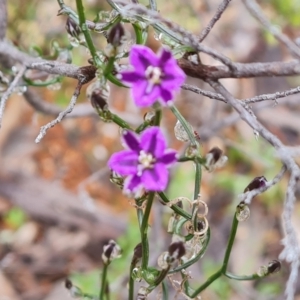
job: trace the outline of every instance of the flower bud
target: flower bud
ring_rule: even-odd
[[[124,28],[120,22],[113,26],[109,32],[107,39],[108,43],[109,43],[115,47],[119,47],[123,42],[123,38],[125,35],[125,33]]]
[[[271,260],[273,261],[269,262],[267,268],[268,268],[268,272],[269,274],[273,274],[279,272],[281,268],[281,263],[277,260]]]
[[[79,26],[72,18],[68,17],[66,23],[65,28],[69,35],[73,37],[78,39],[79,35],[81,32],[81,30]]]
[[[242,202],[237,206],[236,213],[236,217],[239,222],[241,222],[247,220],[250,216],[250,210],[248,206],[249,205],[247,205],[243,202]]]
[[[103,246],[103,250],[102,259],[105,264],[109,264],[111,261],[120,257],[121,257],[122,251],[120,247],[115,241],[111,240],[107,243],[107,244]]]
[[[101,111],[104,111],[108,109],[108,105],[106,100],[105,99],[103,94],[103,90],[99,89],[96,89],[92,92],[91,97],[91,103],[93,107]]]
[[[112,170],[110,177],[110,181],[115,184],[120,188],[123,189],[124,183],[124,178],[117,173],[113,171]]]
[[[267,181],[265,177],[263,176],[258,176],[260,177],[255,177],[249,184],[246,188],[245,187],[244,193],[252,190],[261,188],[266,186]]]
[[[142,257],[142,244],[140,243],[134,248],[134,252],[131,264],[135,266],[136,266],[136,265],[140,260]]]
[[[176,260],[179,260],[184,254],[185,256],[185,248],[183,242],[179,241],[178,242],[174,242],[170,245],[168,250],[170,258],[171,259],[170,262],[172,262]]]
[[[227,156],[223,155],[223,151],[219,148],[218,147],[214,147],[207,153],[205,157],[206,161],[204,166],[206,167],[209,172],[211,172],[218,168],[220,168],[224,166],[228,159]]]
[[[146,287],[140,287],[139,292],[138,290],[137,298],[135,299],[140,300],[146,300],[147,298],[148,293],[149,293]]]
[[[77,287],[73,285],[71,281],[68,279],[66,279],[65,282],[65,286],[69,291],[72,298],[81,298],[83,295],[82,291]]]

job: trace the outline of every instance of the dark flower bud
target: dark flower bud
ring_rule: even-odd
[[[224,166],[228,159],[226,155],[225,157],[223,154],[223,151],[219,148],[218,147],[214,147],[206,154],[205,159],[206,159],[205,166],[209,172],[213,171],[218,168],[220,168]]]
[[[142,257],[142,244],[140,243],[134,248],[134,252],[131,264],[135,266],[137,263]]]
[[[98,88],[93,91],[91,95],[91,103],[93,107],[102,111],[107,110],[108,106],[107,102],[103,96],[103,92],[102,90]]]
[[[170,257],[170,261],[172,262],[181,258],[186,253],[185,248],[183,242],[179,241],[178,242],[174,242],[170,245],[168,250]]]
[[[65,286],[69,291],[71,289],[73,285],[71,281],[68,279],[66,279],[65,282]]]
[[[113,26],[109,32],[107,39],[109,43],[115,47],[117,47],[121,45],[122,44],[122,40],[125,34],[125,33],[124,29],[121,23],[117,23],[117,24]]]
[[[279,272],[281,268],[281,264],[278,260],[274,260],[270,262],[269,263],[267,267],[268,269],[268,273],[271,274]]]
[[[260,177],[255,177],[249,184],[246,188],[245,187],[244,193],[252,190],[261,188],[266,186],[267,181],[265,177],[263,176],[258,176]]]
[[[65,28],[69,35],[73,37],[78,38],[78,37],[81,32],[81,30],[79,26],[72,18],[68,17],[66,23]]]
[[[78,298],[82,297],[83,293],[82,292],[78,287],[74,286],[70,280],[68,279],[66,279],[65,282],[65,286],[69,291],[72,298]]]
[[[121,248],[120,247],[115,241],[111,240],[105,245],[104,244],[103,250],[102,259],[105,264],[107,264],[111,262],[113,260],[120,257],[122,252]]]

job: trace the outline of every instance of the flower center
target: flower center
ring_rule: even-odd
[[[148,83],[147,91],[145,92],[150,93],[152,90],[153,86],[160,83],[161,81],[162,74],[162,70],[158,67],[150,66],[148,66],[145,72],[145,75],[148,80],[149,85]]]
[[[141,150],[138,159],[139,164],[138,169],[138,175],[142,175],[141,174],[144,169],[148,169],[153,168],[155,161],[155,159],[152,154],[148,153],[147,153],[143,150]]]

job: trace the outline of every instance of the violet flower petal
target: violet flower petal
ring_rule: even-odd
[[[136,175],[129,176],[125,179],[124,184],[124,188],[125,192],[127,191],[136,192],[140,186],[141,184],[141,177]]]
[[[127,147],[138,154],[139,153],[141,149],[140,144],[138,137],[135,133],[131,131],[125,130],[123,134],[123,140]]]
[[[151,191],[163,191],[167,187],[168,179],[168,173],[167,169],[165,165],[161,163],[156,163],[154,167],[151,169],[145,169],[141,177],[142,184],[143,184],[146,190]]]
[[[175,150],[169,149],[167,150],[166,150],[164,154],[159,158],[158,162],[165,164],[167,166],[171,165],[172,164],[177,161],[177,152]]]
[[[172,100],[173,96],[171,92],[169,91],[171,90],[163,89],[161,86],[161,96],[162,100],[166,102]]]
[[[126,83],[137,84],[138,81],[141,80],[145,80],[144,76],[143,76],[137,72],[133,71],[124,71],[120,73],[120,79],[124,82]]]
[[[143,45],[134,45],[131,49],[129,58],[130,60],[131,65],[133,65],[136,71],[142,74],[144,74],[144,73],[148,66],[152,65],[153,66],[157,66],[158,64],[158,59],[155,53],[149,48]]]
[[[132,96],[137,106],[142,107],[150,106],[155,102],[157,101],[160,96],[160,90],[158,86],[154,85],[150,93],[146,93],[148,88],[149,84],[146,80],[144,81],[140,81],[132,87]]]
[[[160,51],[159,60],[159,67],[163,69],[165,64],[171,59],[173,58],[172,55],[171,51],[167,50],[166,48],[162,48]]]
[[[146,153],[151,153],[155,158],[159,158],[163,155],[166,148],[166,142],[164,137],[159,127],[150,127],[150,128],[143,132],[143,133],[140,140],[140,144],[143,149]]]
[[[138,158],[138,154],[135,152],[131,150],[124,150],[113,154],[110,158],[108,162],[108,166],[113,170],[119,174],[123,176],[125,175],[129,175],[136,174],[137,172]]]

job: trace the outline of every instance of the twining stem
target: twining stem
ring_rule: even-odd
[[[169,299],[168,294],[168,289],[166,284],[164,280],[162,283],[162,300],[167,300]]]
[[[168,273],[170,269],[170,265],[165,269],[161,270],[159,275],[157,277],[152,285],[147,288],[147,289],[149,293],[155,289],[158,285],[162,283],[163,279],[164,280]]]
[[[210,229],[209,227],[206,235],[205,240],[204,242],[203,242],[201,250],[197,253],[197,255],[190,260],[181,265],[180,265],[174,269],[173,269],[168,273],[171,274],[176,273],[185,269],[197,262],[205,253],[210,240]]]
[[[134,298],[134,280],[132,276],[132,273],[135,266],[132,264],[130,265],[129,280],[129,285],[128,296],[128,300],[133,300]]]
[[[142,262],[141,264],[142,270],[146,270],[148,266],[149,256],[149,247],[147,235],[148,227],[148,223],[152,205],[154,200],[155,192],[154,192],[149,193],[149,194],[142,222],[140,230],[141,234],[142,252]]]
[[[226,272],[232,248],[235,238],[239,222],[238,221],[236,217],[236,213],[235,212],[233,219],[232,225],[229,238],[224,257],[222,266],[220,269],[207,279],[205,283],[204,283],[193,292],[191,296],[190,294],[189,297],[193,298],[195,297],[206,288],[213,282],[220,277],[222,276],[220,275],[225,275],[226,277]]]
[[[190,141],[193,146],[197,147],[198,145],[197,141],[196,140],[195,136],[191,129],[191,128],[188,123],[185,119],[181,114],[177,108],[173,105],[169,107],[173,113],[179,121],[185,130],[188,135]]]
[[[223,261],[223,264],[221,269],[223,274],[225,274],[227,269],[230,256],[233,245],[235,238],[239,222],[237,219],[236,214],[238,213],[235,213],[233,219],[231,230],[228,242],[225,253]]]
[[[94,63],[97,68],[101,67],[101,62],[97,54],[97,52],[92,40],[89,30],[86,24],[86,20],[84,12],[84,8],[81,0],[76,0],[76,4],[79,20],[79,25],[84,35],[87,46],[92,56]]]
[[[154,122],[154,126],[159,126],[162,116],[162,111],[160,107],[158,108],[156,108],[155,113]]]
[[[107,275],[107,271],[109,263],[104,263],[103,269],[101,277],[101,287],[99,296],[99,300],[103,300],[104,299],[104,295],[106,290],[107,280],[106,281]]]
[[[176,205],[172,205],[170,208],[177,214],[188,220],[192,219],[191,218],[191,215],[189,214],[184,210],[180,208],[180,207]],[[158,194],[164,203],[168,204],[170,201],[167,197],[163,192],[158,192]]]
[[[145,44],[145,40],[143,36],[143,32],[139,24],[137,23],[132,23],[133,28],[136,36],[136,44]]]
[[[122,128],[131,130],[131,128],[129,124],[117,115],[112,113],[111,114],[111,119],[114,123],[118,125]]]
[[[237,280],[240,281],[254,280],[259,279],[268,275],[270,274],[266,274],[265,276],[260,276],[256,273],[249,275],[237,275],[226,272],[227,273],[224,273],[225,276],[231,279]]]
[[[194,194],[194,200],[195,200],[199,198],[200,190],[200,185],[202,174],[201,164],[196,160],[194,160],[195,170],[195,175]],[[199,205],[196,203],[194,203],[192,209],[192,219],[195,232],[196,231],[197,231],[198,226],[197,225],[197,213]]]

